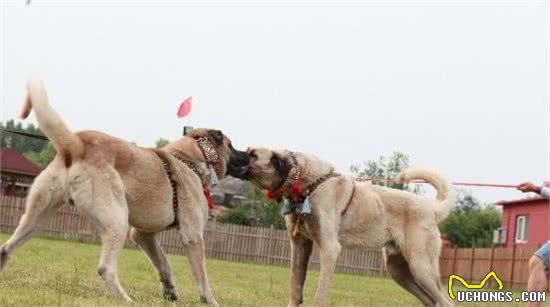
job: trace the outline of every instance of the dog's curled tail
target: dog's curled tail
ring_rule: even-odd
[[[456,205],[456,193],[454,189],[447,180],[435,171],[423,168],[410,167],[401,172],[400,176],[401,182],[409,182],[415,180],[422,180],[432,185],[435,189],[437,193],[436,200],[437,198],[438,203],[435,209],[437,222],[439,222],[446,218],[450,211]]]
[[[83,144],[80,138],[75,134],[70,131],[63,121],[60,115],[50,106],[44,84],[41,80],[35,79],[30,79],[27,84],[27,96],[19,117],[23,119],[27,118],[33,108],[41,130],[53,144],[58,154],[63,156],[67,167],[75,160],[81,156],[83,152]]]

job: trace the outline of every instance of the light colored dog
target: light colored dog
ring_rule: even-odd
[[[291,239],[291,273],[289,306],[297,306],[303,302],[303,289],[308,263],[314,243],[319,249],[320,259],[320,276],[314,302],[315,306],[327,306],[329,286],[342,246],[356,248],[385,248],[387,268],[393,278],[398,284],[418,298],[425,306],[433,306],[437,303],[446,306],[453,304],[440,286],[439,261],[441,242],[438,222],[445,218],[455,202],[454,193],[448,182],[434,172],[423,169],[407,169],[400,176],[403,183],[417,178],[429,182],[437,191],[437,202],[412,193],[371,184],[367,182],[356,182],[353,178],[335,173],[333,166],[311,155],[287,151],[275,151],[264,148],[252,148],[248,150],[250,161],[248,170],[241,178],[250,180],[262,188],[270,190],[270,196],[289,199],[294,206],[286,217],[287,228]],[[304,215],[304,202],[311,204],[311,214]]]
[[[238,170],[234,165],[247,162],[247,154],[234,149],[226,136],[220,130],[195,129],[189,135],[167,145],[159,150],[142,148],[123,140],[95,131],[83,131],[75,134],[68,129],[59,115],[50,107],[42,81],[29,81],[28,94],[21,116],[25,119],[33,108],[41,129],[57,150],[57,156],[35,180],[28,195],[24,214],[11,238],[0,247],[0,270],[4,269],[10,255],[19,246],[32,237],[37,227],[65,202],[73,205],[97,225],[101,235],[102,251],[97,271],[113,293],[131,301],[119,281],[117,270],[118,257],[123,247],[130,226],[133,227],[130,235],[146,254],[158,272],[166,299],[177,300],[177,295],[169,263],[155,235],[173,226],[177,227],[186,250],[192,273],[198,288],[201,301],[217,305],[210,288],[206,270],[203,233],[208,217],[207,199],[204,194],[208,178],[208,168],[213,169],[219,178],[229,174],[235,175]]]

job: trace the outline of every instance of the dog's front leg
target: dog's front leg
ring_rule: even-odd
[[[320,265],[320,275],[317,290],[315,295],[314,306],[319,307],[328,306],[329,290],[332,277],[336,266],[336,262],[341,250],[341,246],[338,241],[338,237],[336,229],[333,224],[334,220],[329,218],[324,220],[320,216],[319,221],[319,234],[315,241],[319,247]]]
[[[297,237],[293,237],[291,232],[293,228],[292,226],[289,230],[289,234],[291,238],[291,272],[290,289],[289,307],[294,307],[303,303],[303,293],[309,259],[311,255],[313,247],[313,241],[306,238],[300,235]]]

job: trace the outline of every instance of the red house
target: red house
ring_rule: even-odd
[[[35,177],[40,173],[42,169],[31,161],[26,158],[20,153],[10,148],[0,148],[0,194],[14,196],[25,196]]]
[[[494,238],[494,243],[502,245],[505,247],[511,247],[515,244],[519,246],[534,247],[538,247],[550,239],[550,201],[539,196],[535,197],[508,201],[502,201],[496,204],[502,206],[503,211],[502,215],[501,228],[495,231]]]

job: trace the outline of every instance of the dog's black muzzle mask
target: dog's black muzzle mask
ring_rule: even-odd
[[[246,180],[249,176],[249,167],[250,159],[248,153],[243,151],[239,151],[233,148],[232,147],[230,156],[230,160],[227,167],[227,174],[237,178]]]

